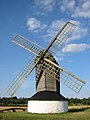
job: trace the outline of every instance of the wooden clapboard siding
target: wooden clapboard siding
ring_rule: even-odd
[[[43,71],[40,72],[40,77],[39,74],[36,74],[36,90],[37,92],[46,90],[49,91],[54,91],[60,93],[60,82],[58,81],[50,75],[47,73]],[[36,71],[36,73],[37,73],[37,72]]]
[[[45,86],[45,73],[43,71],[41,78],[40,79],[36,81],[36,90],[37,92],[42,91],[46,89]]]
[[[46,72],[46,77],[45,75],[46,79],[46,87],[48,91],[56,91],[56,80],[48,74]]]

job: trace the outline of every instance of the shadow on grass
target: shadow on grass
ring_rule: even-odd
[[[74,109],[76,108],[72,109],[69,109],[68,112],[82,112],[90,108],[87,108],[89,107],[85,108],[78,108]]]

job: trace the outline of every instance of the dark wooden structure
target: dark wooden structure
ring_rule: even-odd
[[[36,67],[36,92],[45,91],[53,91],[59,93],[60,93],[60,78],[57,79],[59,80],[57,80],[45,71],[45,69],[43,69],[43,64],[42,63],[38,63],[38,65]],[[47,52],[44,57],[45,58],[46,58],[58,65],[58,64],[55,59],[50,52]],[[40,56],[37,56],[35,60],[36,62],[38,58],[39,57],[42,55],[43,51],[42,50],[39,54]],[[59,72],[56,74],[61,74]]]
[[[11,111],[16,112],[16,110],[21,110],[25,111],[27,109],[19,107],[17,108],[18,107],[14,107],[12,108],[8,108],[0,110],[0,112],[4,112]]]

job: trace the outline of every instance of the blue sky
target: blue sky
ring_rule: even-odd
[[[70,72],[74,74],[86,82],[85,86],[82,89],[79,94],[77,94],[70,90],[68,88],[61,84],[61,94],[62,94],[66,97],[77,97],[81,98],[86,97],[90,97],[90,45],[90,0],[0,0],[0,97],[4,97],[5,96],[9,97],[8,94],[3,91],[6,87],[13,79],[17,74],[25,65],[32,56],[33,54],[27,51],[11,42],[13,36],[17,33],[31,40],[36,43],[45,48],[60,29],[64,22],[69,20],[76,24],[77,26],[76,30],[73,32],[72,36],[62,49],[58,55],[56,57],[57,60],[60,65],[64,68]],[[19,97],[29,97],[35,93],[35,71],[33,71],[25,81],[24,83],[19,89],[15,95]]]

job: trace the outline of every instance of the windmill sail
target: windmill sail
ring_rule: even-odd
[[[79,93],[79,92],[85,83],[85,82],[77,77],[71,73],[62,68],[48,59],[46,58],[45,58],[41,61],[42,67],[41,66],[42,70],[44,70],[53,77],[58,80],[59,77],[60,79],[60,81],[75,92],[78,93]]]
[[[57,37],[55,41],[50,48],[50,51],[52,51],[52,53],[57,54],[55,53],[59,50],[60,52],[60,49],[62,46],[67,40],[71,35],[71,34],[74,30],[76,27],[76,25],[71,23],[72,22],[68,22],[64,25],[63,29],[60,30]]]
[[[17,75],[13,80],[8,86],[5,90],[10,96],[13,96],[16,92],[18,89],[22,84],[28,76],[32,71],[34,68],[35,67],[34,58],[32,57],[27,64],[22,70],[22,71],[18,74]]]
[[[82,87],[85,83],[85,82],[79,79],[79,78],[68,72],[64,69],[60,67],[56,64],[50,60],[44,57],[47,56],[48,51],[49,52],[51,52],[56,54],[57,51],[59,47],[60,50],[60,48],[67,40],[70,36],[74,29],[75,29],[76,25],[72,24],[71,22],[67,22],[62,28],[56,35],[52,40],[46,49],[41,48],[40,46],[25,38],[20,35],[17,34],[13,39],[12,41],[18,45],[31,52],[35,54],[37,57],[38,58],[36,62],[34,58],[31,59],[25,67],[15,78],[8,86],[6,89],[7,93],[11,95],[12,97],[17,90],[22,84],[24,81],[36,66],[40,65],[40,70],[38,70],[37,76],[40,76],[38,75],[41,71],[41,70],[45,71],[57,80],[61,79],[60,80],[61,82],[70,88],[77,93],[79,92]],[[42,54],[39,54],[40,53]]]
[[[35,53],[33,54],[38,55],[38,53],[44,48],[42,48],[38,45],[33,42],[18,34],[13,38],[12,42],[13,42],[18,45],[27,50],[30,52]]]

